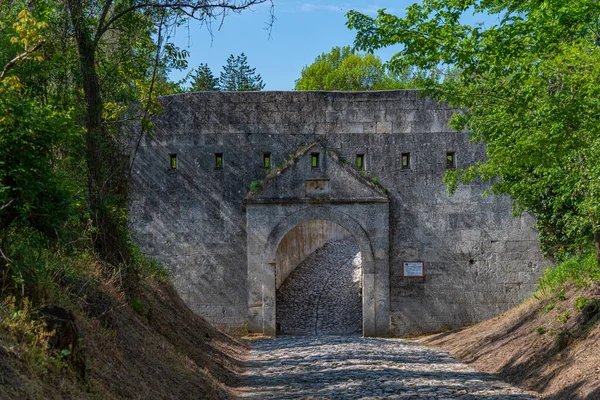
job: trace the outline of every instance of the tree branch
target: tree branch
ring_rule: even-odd
[[[158,69],[160,61],[160,52],[162,45],[162,33],[165,14],[162,14],[158,32],[157,43],[157,47],[155,57],[155,62],[153,67],[152,76],[147,101],[145,105],[143,115],[141,119],[141,128],[133,155],[131,158],[129,170],[129,175],[131,175],[133,168],[135,159],[139,149],[140,144],[145,132],[144,120],[148,118],[149,114],[150,105],[152,101],[153,92],[156,81]]]
[[[31,50],[27,50],[24,52],[18,55],[7,63],[4,68],[0,76],[0,82],[4,79],[9,71],[13,68],[21,61],[25,59],[40,48],[44,43],[44,39],[34,46]]]
[[[113,0],[107,0],[103,7],[101,15],[99,19],[98,25],[94,38],[93,44],[94,48],[96,47],[101,37],[105,31],[104,29],[103,31],[104,22],[113,3]]]
[[[14,201],[14,199],[12,199],[7,203],[5,204],[0,207],[0,211],[10,206]]]
[[[145,8],[168,9],[179,10],[191,18],[195,19],[208,18],[218,15],[211,10],[218,9],[225,11],[239,12],[251,6],[261,4],[271,0],[244,0],[240,5],[233,4],[229,4],[226,0],[222,0],[212,3],[206,0],[198,0],[197,2],[179,1],[167,2],[163,3],[159,2],[144,2],[134,5],[119,12],[114,15],[103,25],[99,25],[97,31],[95,40],[98,41],[103,34],[119,19],[124,16],[133,11]],[[200,10],[210,10],[201,17],[196,16],[195,13]]]

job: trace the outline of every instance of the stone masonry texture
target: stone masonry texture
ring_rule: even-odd
[[[527,216],[512,218],[510,198],[500,196],[481,196],[488,185],[478,181],[460,187],[450,198],[442,181],[446,168],[446,153],[454,151],[457,167],[464,167],[484,158],[484,145],[469,142],[468,134],[453,131],[446,123],[456,110],[429,98],[423,98],[414,90],[373,92],[252,92],[190,93],[160,98],[165,112],[155,117],[154,134],[141,139],[135,156],[130,193],[130,228],[143,251],[165,263],[172,272],[175,286],[190,308],[216,325],[232,329],[248,326],[252,275],[249,271],[246,196],[251,182],[262,180],[268,172],[263,163],[264,155],[269,152],[272,167],[281,164],[301,147],[316,143],[323,149],[331,149],[350,165],[354,165],[357,155],[364,155],[365,179],[374,179],[387,189],[386,220],[373,225],[379,229],[386,224],[389,230],[389,254],[382,253],[387,243],[372,243],[375,273],[386,270],[377,263],[389,260],[389,276],[375,278],[381,281],[373,287],[388,290],[389,304],[374,297],[377,307],[389,307],[389,322],[392,335],[410,335],[447,329],[487,319],[519,303],[533,292],[538,277],[547,263],[539,252],[533,219]],[[294,194],[294,206],[258,214],[268,226],[278,226],[268,218],[283,218],[284,213],[318,207]],[[339,213],[347,215],[361,227],[369,240],[383,240],[384,236],[362,225],[374,217],[354,219],[353,210],[372,206],[346,203]],[[411,278],[403,276],[403,261],[423,261],[424,278]],[[139,127],[132,123],[126,130],[135,149]],[[285,181],[277,181],[266,191],[286,190]],[[403,153],[410,154],[410,168],[402,168]],[[216,154],[222,155],[222,165],[217,167]],[[177,161],[177,169],[170,168],[173,156]],[[318,210],[329,206],[325,200]]]
[[[363,336],[390,336],[389,290],[389,199],[381,189],[366,179],[357,171],[343,162],[335,152],[315,142],[293,156],[282,169],[273,171],[263,182],[262,190],[249,194],[246,200],[249,320],[248,329],[252,332],[261,332],[268,335],[276,335],[276,288],[278,264],[275,256],[287,237],[305,220],[328,220],[344,228],[356,242],[361,251],[362,269],[362,316]],[[321,160],[313,165],[313,157]]]
[[[355,336],[321,336],[317,337],[297,336],[285,336],[272,339],[253,340],[245,385],[239,392],[242,399],[314,399],[347,400],[351,399],[372,400],[378,399],[393,400],[534,400],[538,398],[535,393],[522,390],[501,381],[492,375],[476,372],[470,366],[460,363],[445,352],[428,348],[419,344],[398,339],[362,338]]]

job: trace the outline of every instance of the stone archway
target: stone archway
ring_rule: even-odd
[[[363,178],[359,172],[340,160],[338,154],[314,143],[300,151],[281,169],[276,169],[262,182],[261,189],[255,192],[250,192],[246,198],[247,238],[248,330],[272,336],[276,335],[276,282],[275,273],[277,249],[284,235],[301,222],[314,219],[331,221],[342,227],[352,235],[361,251],[363,263],[362,275],[363,293],[363,335],[388,337],[390,333],[389,242],[389,199],[382,189]]]
[[[282,239],[292,228],[307,220],[320,219],[334,222],[348,231],[359,246],[362,255],[363,309],[363,336],[390,336],[389,317],[389,283],[387,202],[372,204],[357,202],[353,204],[334,204],[299,207],[293,203],[286,205],[281,204],[273,205],[262,204],[248,205],[247,213],[248,221],[248,271],[249,293],[249,331],[272,335],[276,335],[276,303],[275,264],[277,248]],[[363,225],[367,225],[367,231]]]
[[[368,278],[374,274],[374,260],[370,241],[364,229],[351,217],[344,213],[337,210],[333,206],[321,207],[308,208],[298,211],[281,221],[271,233],[267,241],[265,255],[265,263],[274,266],[277,249],[282,239],[289,231],[302,222],[313,219],[317,215],[321,216],[323,220],[334,222],[349,232],[356,242],[362,255],[363,292],[362,296],[363,306],[363,334],[370,336],[364,333],[374,331],[375,312],[374,301],[374,281]],[[276,326],[276,287],[269,285],[263,289],[263,299],[268,300],[269,304],[273,304],[272,310],[265,314],[265,324]],[[271,268],[274,274],[275,268]]]

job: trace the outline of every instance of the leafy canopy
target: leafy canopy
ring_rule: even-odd
[[[401,74],[394,74],[389,72],[379,57],[369,53],[358,53],[348,45],[343,47],[334,47],[330,52],[319,55],[311,65],[303,67],[300,78],[295,81],[295,90],[377,90],[411,88],[417,87],[426,74],[409,70]]]
[[[491,182],[492,193],[510,194],[515,203],[515,212],[528,211],[536,216],[543,248],[548,253],[557,255],[595,240],[600,260],[600,129],[597,117],[600,111],[600,50],[600,3],[592,0],[520,0],[426,0],[407,8],[405,17],[401,18],[380,10],[375,18],[353,11],[348,13],[347,25],[356,31],[355,45],[358,49],[370,51],[399,43],[403,48],[389,61],[390,69],[402,71],[415,66],[421,68],[451,67],[455,74],[443,80],[429,79],[426,83],[427,93],[462,109],[464,113],[453,116],[452,125],[456,130],[468,130],[474,142],[484,142],[487,146],[487,157],[476,165],[463,170],[449,171],[444,179],[452,193],[460,182],[468,182],[478,177]],[[492,14],[498,21],[492,26],[464,24],[462,16],[472,14]]]
[[[26,63],[38,64],[43,59],[38,50],[44,42],[43,33],[49,24],[39,20],[27,10],[13,8],[0,19],[0,27],[4,34],[0,40],[0,233],[11,226],[28,226],[51,238],[57,238],[60,234],[62,227],[71,215],[71,195],[65,187],[66,175],[60,168],[62,160],[55,157],[56,150],[75,133],[69,110],[63,111],[26,95],[26,87],[14,70]],[[0,244],[6,238],[0,236]]]
[[[162,111],[156,96],[181,91],[180,85],[167,80],[168,69],[186,67],[187,52],[169,42],[173,29],[189,18],[196,19],[209,28],[212,21],[221,21],[228,13],[236,13],[270,0],[245,0],[189,2],[110,0],[25,1],[25,0],[2,1],[0,16],[0,272],[0,297],[14,296],[23,301],[28,298],[37,303],[45,300],[54,286],[64,290],[64,275],[71,266],[51,261],[64,255],[77,253],[97,255],[107,276],[118,271],[121,286],[127,290],[135,289],[141,265],[127,234],[127,179],[137,146],[152,127],[152,116]],[[140,124],[128,124],[136,129],[131,160],[123,156],[122,123],[138,119]],[[137,108],[129,107],[133,102],[141,105]]]

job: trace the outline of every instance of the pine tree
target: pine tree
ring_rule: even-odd
[[[219,79],[214,76],[207,63],[201,63],[196,70],[193,71],[191,75],[191,84],[190,91],[219,91]]]
[[[260,75],[255,73],[255,68],[250,68],[247,62],[247,58],[243,52],[242,54],[235,58],[232,54],[228,57],[226,65],[224,66],[219,79],[221,90],[226,91],[261,91],[265,86]]]

